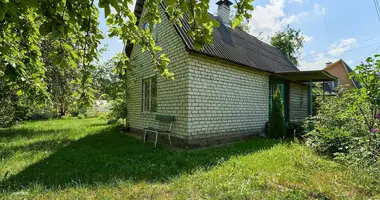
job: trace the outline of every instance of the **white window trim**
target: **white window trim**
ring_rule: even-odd
[[[142,93],[142,113],[155,113],[158,111],[152,111],[152,79],[156,76],[154,75],[149,75],[151,76],[143,77],[142,80],[142,88],[143,86]],[[149,106],[148,110],[145,110],[145,104],[146,100],[145,93],[145,84],[148,83],[149,83]],[[157,88],[157,84],[156,82],[156,86]]]

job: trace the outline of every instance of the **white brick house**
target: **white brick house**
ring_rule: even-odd
[[[146,53],[141,53],[141,47],[137,45],[132,47],[127,50],[132,60],[133,72],[127,75],[132,79],[128,101],[128,120],[131,128],[137,130],[156,124],[155,119],[155,114],[162,114],[175,116],[172,132],[180,145],[203,145],[232,140],[264,133],[266,123],[269,119],[269,109],[272,89],[277,86],[282,90],[284,99],[286,120],[291,121],[301,120],[309,114],[309,86],[301,82],[312,80],[331,80],[331,76],[322,71],[317,71],[306,73],[301,72],[281,53],[274,48],[239,30],[234,30],[223,24],[215,30],[214,45],[206,45],[201,51],[196,51],[192,44],[192,39],[185,35],[187,27],[185,18],[183,27],[173,26],[165,13],[165,4],[161,4],[160,11],[162,22],[155,27],[155,36],[158,44],[171,60],[169,70],[175,74],[175,80],[171,81],[164,79],[152,70],[152,61]],[[143,0],[137,0],[135,11],[137,18],[144,15]],[[225,1],[220,1],[218,5],[228,7]],[[139,25],[142,29],[145,25],[144,21],[139,20]]]

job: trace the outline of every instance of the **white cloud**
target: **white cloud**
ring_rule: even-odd
[[[283,0],[270,0],[270,4],[265,5],[264,7],[258,5],[252,13],[252,16],[250,20],[249,19],[249,24],[251,28],[250,30],[251,34],[258,36],[262,39],[266,40],[270,36],[274,34],[276,32],[282,30],[283,26],[280,22],[280,18],[281,19],[286,16],[285,15],[284,11],[285,1]]]
[[[332,49],[328,51],[329,54],[333,56],[339,56],[346,52],[348,50],[358,45],[357,42],[358,41],[354,38],[350,38],[346,39],[342,39],[339,44],[334,43],[331,45]]]
[[[318,53],[314,50],[309,51],[309,54],[303,55],[300,60],[299,70],[316,70],[323,69],[326,65],[327,62],[334,62],[340,59],[343,54],[348,50],[358,45],[356,39],[354,38],[348,38],[346,39],[341,39],[339,43],[334,42],[334,43],[330,45],[330,50],[324,53]],[[348,60],[347,62],[350,66],[353,62],[352,60]]]
[[[304,40],[304,42],[310,42],[314,39],[313,38],[312,36],[309,36],[305,34],[303,34]]]
[[[283,26],[287,26],[287,25],[296,23],[300,23],[300,18],[303,17],[307,16],[309,14],[306,12],[301,12],[303,13],[295,14],[288,16],[284,17],[281,21],[281,23]]]
[[[273,36],[277,32],[285,30],[287,25],[298,23],[300,23],[300,19],[308,15],[308,12],[304,12],[296,14],[289,15],[285,14],[284,10],[285,6],[285,0],[270,0],[270,3],[264,6],[257,6],[251,14],[253,15],[249,21],[250,29],[250,33],[255,36],[264,41],[268,41],[269,37]]]
[[[302,4],[303,2],[303,0],[289,0],[288,3],[297,3]]]
[[[311,51],[310,49],[309,54],[313,54],[312,55],[316,53],[316,50],[314,49],[312,50]]]
[[[313,9],[313,13],[315,13],[317,15],[325,15],[326,13],[326,9],[321,7],[319,4],[315,3]]]
[[[312,59],[301,59],[299,63],[299,69],[302,71],[315,70],[319,70],[325,68],[327,62],[331,61],[332,62],[336,61],[337,59],[323,53],[314,54],[317,52],[314,51],[309,53],[314,55]]]

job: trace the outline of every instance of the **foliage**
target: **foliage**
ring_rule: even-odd
[[[349,90],[342,88],[335,97],[331,97],[325,100],[325,102],[321,102],[321,108],[318,114],[314,119],[314,125],[315,129],[307,135],[308,144],[319,151],[328,155],[347,164],[377,172],[380,170],[380,138],[379,134],[380,126],[380,109],[379,92],[380,84],[379,79],[380,65],[380,61],[369,58],[366,63],[356,67],[355,71],[352,75],[365,87],[358,89]]]
[[[300,30],[296,30],[288,27],[285,31],[281,32],[279,32],[274,36],[270,39],[270,44],[275,47],[285,55],[294,65],[298,66],[298,64],[299,64],[297,60],[299,52],[299,50],[303,47],[304,37]]]
[[[54,52],[54,49],[61,47],[54,41],[46,37],[40,42],[41,57],[44,64],[45,76],[47,89],[52,105],[55,109],[56,115],[64,116],[74,102],[73,93],[79,88],[76,84],[70,84],[80,78],[80,74],[76,71],[75,67],[68,67],[63,58],[62,64],[58,62],[56,57],[52,57],[51,52]],[[70,63],[75,66],[79,65],[78,60],[77,62]],[[66,56],[61,54],[57,56],[63,57]]]
[[[0,0],[0,78],[18,94],[30,99],[39,98],[50,98],[47,88],[46,70],[42,51],[41,40],[48,38],[53,48],[49,55],[53,64],[79,75],[79,77],[70,82],[76,86],[77,90],[73,95],[81,105],[86,107],[91,106],[95,97],[91,72],[96,68],[93,64],[98,58],[98,46],[104,37],[99,29],[99,8],[103,8],[107,24],[109,29],[108,37],[118,37],[125,44],[134,44],[142,46],[143,51],[148,51],[152,60],[153,69],[168,79],[174,79],[174,74],[170,72],[167,67],[170,61],[160,47],[156,45],[150,29],[145,30],[137,26],[137,18],[134,13],[129,7],[133,2],[132,0],[83,0],[79,1],[69,0],[36,0],[18,1]],[[217,21],[210,18],[208,14],[209,0],[189,1],[165,0],[167,7],[165,11],[173,24],[182,25],[181,21],[187,16],[191,25],[187,33],[194,38],[194,44],[199,50],[205,44],[212,44],[213,28],[219,25]],[[152,28],[154,24],[162,23],[159,11],[161,0],[146,0],[144,6],[146,11],[145,15],[141,17],[140,21],[147,21]],[[235,5],[237,11],[233,23],[233,27],[238,26],[240,22],[251,17],[249,12],[253,10],[252,0],[238,0]],[[124,74],[129,58],[123,51],[117,69],[120,73]],[[59,101],[60,106],[64,104]]]
[[[240,24],[235,27],[236,28],[242,31],[247,32],[249,31],[250,27],[248,21],[241,21]],[[230,17],[229,23],[231,26],[232,27],[234,19],[234,17],[236,16],[232,15]]]
[[[75,118],[64,120],[53,120],[33,122],[26,122],[21,125],[0,131],[0,182],[0,196],[4,199],[107,199],[111,198],[138,199],[207,199],[378,199],[380,192],[378,185],[379,175],[369,176],[361,170],[351,169],[319,156],[305,146],[288,142],[281,143],[276,140],[261,139],[242,141],[229,145],[189,151],[175,151],[162,146],[155,147],[149,143],[142,146],[142,142],[119,132],[116,126],[106,126],[102,120],[95,118],[79,120]]]
[[[115,70],[115,66],[118,66],[120,58],[123,55],[119,54],[104,62],[97,65],[96,68],[92,74],[93,86],[96,91],[95,95],[97,99],[112,100],[118,98],[119,94],[124,92],[125,88],[123,84],[125,76],[125,70],[123,75]],[[128,65],[127,70],[131,70],[132,66]]]
[[[123,119],[123,120],[127,118],[128,114],[127,109],[127,104],[125,99],[121,98],[118,98],[112,102],[112,107],[111,111],[108,116],[109,119],[114,119],[118,120],[119,119]]]
[[[279,89],[277,89],[274,94],[273,96],[270,113],[269,128],[268,137],[273,138],[282,138],[286,136],[286,128],[284,114],[284,106],[283,106],[281,94]]]
[[[302,138],[302,137],[305,133],[305,128],[304,130],[303,123],[301,122],[287,122],[286,125],[286,137],[289,138],[294,138],[294,137],[298,138]]]
[[[107,118],[109,122],[113,122],[122,119],[124,127],[128,127],[127,120],[127,114],[128,116],[127,107],[127,99],[129,94],[130,88],[130,83],[132,80],[131,76],[128,77],[127,74],[133,75],[133,68],[135,67],[128,63],[127,67],[121,72],[117,74],[110,76],[103,72],[111,69],[116,65],[115,69],[121,67],[119,60],[123,55],[119,54],[114,57],[105,63],[100,69],[97,74],[99,74],[95,79],[99,84],[99,90],[104,91],[103,95],[110,99],[111,99],[111,112],[107,113]],[[114,71],[117,72],[117,70]]]
[[[17,96],[14,92],[10,91],[8,87],[5,85],[4,81],[0,79],[0,127],[3,127],[11,125],[14,122],[15,118],[15,103],[14,103],[17,98]]]
[[[83,114],[78,114],[78,119],[84,119],[86,116]]]

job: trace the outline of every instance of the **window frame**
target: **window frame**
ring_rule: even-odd
[[[142,85],[141,83],[142,89],[142,96],[141,101],[142,99],[141,106],[141,111],[144,113],[156,113],[157,111],[157,84],[157,76],[155,75],[153,76],[147,77],[142,79]],[[146,95],[146,84],[149,84],[149,101],[148,110],[146,107],[147,96]],[[155,99],[152,92],[153,80],[155,80]],[[155,104],[155,107],[153,109],[153,104]],[[154,97],[154,101],[153,99]],[[155,100],[155,103],[154,102]]]
[[[152,36],[155,40],[157,43],[158,37],[158,33],[157,33],[158,31],[156,22],[155,25],[154,23],[152,29],[147,21],[145,21],[143,25],[143,29],[145,32],[148,27],[150,30],[150,32]]]

